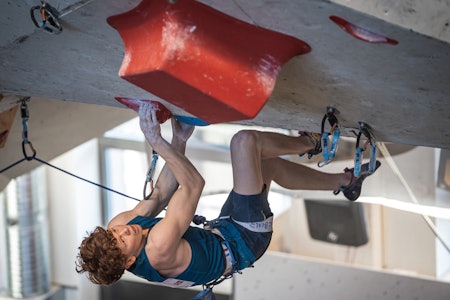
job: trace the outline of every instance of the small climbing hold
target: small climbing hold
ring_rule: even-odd
[[[340,27],[345,31],[356,38],[366,42],[373,43],[385,43],[393,45],[397,45],[398,41],[374,32],[370,31],[359,26],[353,24],[337,16],[330,16],[329,18]]]

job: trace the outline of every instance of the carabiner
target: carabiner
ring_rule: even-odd
[[[22,151],[25,159],[29,161],[33,160],[36,156],[36,151],[33,146],[31,142],[29,141],[24,141],[26,140],[22,141]],[[28,145],[28,147],[31,151],[31,155],[28,154],[26,148],[27,148],[26,145]]]
[[[21,109],[22,127],[22,151],[25,159],[29,161],[33,160],[34,159],[36,155],[36,151],[33,146],[31,142],[28,138],[28,128],[27,123],[29,119],[29,112],[28,108],[27,103],[30,99],[30,97],[26,97],[21,100],[20,111]],[[29,146],[28,147],[31,151],[31,155],[28,154],[27,149],[27,145]]]
[[[144,200],[149,200],[152,194],[154,189],[153,182],[153,178],[156,168],[156,164],[159,157],[158,153],[153,150],[152,153],[152,162],[147,173],[146,179],[144,185],[143,192],[143,196]],[[150,191],[147,195],[147,189],[149,185],[150,187]]]
[[[48,4],[43,0],[41,0],[41,6],[35,6],[30,9],[30,15],[33,22],[36,27],[43,29],[48,32],[54,34],[59,34],[63,29],[59,22],[59,18],[60,14],[55,8]],[[39,13],[41,20],[39,23],[36,19],[35,12]],[[50,25],[49,27],[48,22]]]

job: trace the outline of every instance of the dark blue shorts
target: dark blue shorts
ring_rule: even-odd
[[[262,191],[260,194],[252,195],[242,195],[231,191],[221,210],[220,217],[230,216],[230,221],[236,228],[245,242],[252,252],[256,259],[259,259],[265,252],[271,240],[272,234],[272,225],[271,220],[273,216],[268,202],[266,188],[265,184]]]

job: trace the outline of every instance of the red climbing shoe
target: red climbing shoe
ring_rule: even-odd
[[[362,184],[365,179],[366,178],[371,175],[381,166],[381,162],[377,161],[376,160],[375,169],[373,173],[368,173],[369,167],[369,163],[363,164],[361,167],[361,175],[357,177],[354,176],[354,168],[350,169],[346,168],[343,172],[351,172],[351,179],[349,184],[345,186],[341,186],[339,189],[332,192],[336,195],[342,191],[344,195],[348,200],[353,201],[357,200],[359,197],[361,192]]]
[[[321,153],[322,151],[321,140],[321,134],[312,132],[303,131],[299,131],[300,136],[305,136],[309,138],[315,145],[313,149],[307,152],[308,156],[308,159],[311,159],[312,157],[313,156]],[[303,154],[299,154],[300,158],[301,157],[306,153],[301,153]]]

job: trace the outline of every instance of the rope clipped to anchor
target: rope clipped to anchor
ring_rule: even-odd
[[[0,174],[19,164],[24,161],[30,161],[35,160],[39,162],[71,176],[104,189],[115,193],[133,200],[140,201],[140,199],[135,198],[122,193],[102,185],[89,180],[82,177],[69,172],[51,164],[37,157],[37,152],[28,137],[28,123],[29,117],[28,102],[30,101],[30,97],[25,97],[20,100],[21,104],[20,107],[21,111],[22,125],[22,148],[23,158],[1,170],[0,169]]]

